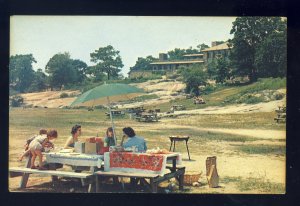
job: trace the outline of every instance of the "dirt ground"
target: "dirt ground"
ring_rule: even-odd
[[[285,155],[281,156],[267,155],[253,155],[241,154],[234,150],[234,143],[230,142],[222,142],[222,144],[217,144],[214,142],[210,142],[205,145],[206,150],[197,153],[191,152],[191,160],[188,160],[188,156],[185,150],[181,151],[183,156],[183,163],[186,168],[187,173],[192,172],[202,172],[199,187],[186,186],[186,193],[248,193],[250,192],[239,190],[233,182],[222,183],[222,178],[248,178],[252,177],[257,178],[263,178],[273,183],[280,183],[285,185]],[[240,129],[206,128],[192,128],[196,130],[226,134],[233,134],[258,139],[254,142],[248,144],[275,145],[285,145],[286,132],[277,130]],[[252,105],[246,105],[219,107],[210,107],[203,109],[183,111],[175,111],[175,115],[198,114],[228,114],[256,112],[268,112],[273,111],[280,106],[285,105],[286,99]],[[58,191],[51,183],[51,178],[36,176],[29,179],[28,186],[25,190],[17,189],[19,184],[20,178],[9,178],[9,187],[11,191],[50,192],[85,192],[85,188],[78,187],[78,183],[70,181],[61,181]],[[62,99],[58,96],[63,92],[73,95],[79,94],[79,91],[55,91],[51,92],[47,92],[26,94],[22,95],[26,103],[35,106],[53,108],[57,108],[68,105],[73,101],[75,97],[65,98]],[[159,82],[156,80],[138,85],[160,96],[160,103],[168,101],[174,98],[171,94],[175,92],[180,92],[184,87],[182,83],[176,82]],[[205,175],[205,161],[208,156],[213,156],[217,153],[217,167],[220,178],[220,188],[208,188],[207,181]],[[171,123],[169,119],[162,119],[161,122],[165,128],[183,127],[188,129],[188,126],[175,125]],[[170,182],[163,185],[158,192],[169,193],[168,187]],[[157,124],[153,124],[147,127],[150,130],[155,130],[162,126]],[[10,145],[18,145],[20,142],[16,140],[10,139]],[[146,104],[152,104],[159,100],[149,100]],[[9,151],[16,156],[20,151]],[[250,193],[260,193],[262,192],[254,189]],[[10,166],[15,166],[20,163],[12,162]],[[115,191],[114,186],[110,186],[112,189],[105,192]],[[124,192],[120,187],[117,191]],[[132,192],[129,188],[125,192]]]

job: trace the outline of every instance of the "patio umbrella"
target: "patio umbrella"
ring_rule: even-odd
[[[113,130],[115,143],[117,143],[116,141],[114,124],[111,109],[111,102],[114,102],[126,99],[130,99],[138,96],[145,92],[141,89],[136,87],[125,84],[116,83],[112,84],[108,84],[104,83],[104,84],[96,87],[90,90],[89,90],[81,95],[72,102],[70,106],[93,106],[107,104],[109,109],[112,126]]]

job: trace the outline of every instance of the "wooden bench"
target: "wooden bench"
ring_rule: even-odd
[[[176,167],[175,171],[174,169],[172,170],[173,167],[166,167],[172,171],[171,173],[168,173],[162,176],[160,176],[157,174],[152,174],[134,173],[130,173],[118,171],[106,171],[108,172],[102,171],[98,171],[94,173],[96,176],[96,192],[100,191],[99,190],[99,177],[125,177],[130,178],[130,181],[131,185],[136,185],[139,181],[145,185],[149,188],[151,192],[156,193],[159,183],[168,180],[172,178],[176,178],[179,183],[179,189],[183,191],[183,182],[185,170],[185,167]],[[144,179],[149,179],[150,181],[149,183]]]
[[[55,176],[77,178],[81,179],[82,186],[84,186],[88,184],[89,186],[88,192],[91,192],[92,190],[92,185],[91,185],[94,181],[93,176],[94,178],[94,175],[90,173],[80,173],[69,171],[46,170],[30,169],[31,168],[20,167],[10,167],[9,170],[10,177],[13,177],[22,176],[22,179],[20,184],[20,188],[25,188],[30,174],[38,174],[48,176]]]

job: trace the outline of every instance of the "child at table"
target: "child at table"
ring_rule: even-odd
[[[106,132],[106,137],[104,139],[104,146],[107,147],[114,146],[116,145],[114,137],[113,128],[111,127],[109,127]]]
[[[25,152],[19,157],[19,161],[22,161],[24,157],[29,155],[31,152],[29,148],[29,145],[38,135],[35,135],[26,140],[26,144],[24,146],[25,148]],[[40,129],[39,134],[40,135],[47,134],[47,130],[45,129]],[[52,145],[48,145],[53,148],[54,147],[53,143]]]
[[[42,166],[42,160],[43,156],[42,154],[42,150],[48,143],[49,145],[50,140],[56,139],[58,136],[57,131],[52,129],[48,131],[46,135],[45,134],[37,136],[38,137],[34,138],[29,145],[29,149],[30,149],[32,155],[31,164],[31,169],[36,169],[43,170],[48,169]],[[38,155],[39,159],[39,165],[37,168],[35,165],[35,160]]]

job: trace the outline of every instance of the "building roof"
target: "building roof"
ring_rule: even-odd
[[[198,63],[202,63],[205,61],[199,60],[184,60],[180,61],[168,61],[154,62],[149,64],[154,65],[161,65],[176,64],[187,64]]]
[[[195,56],[203,56],[203,54],[185,54],[187,55],[182,55],[186,57]]]
[[[223,43],[219,45],[215,46],[202,50],[202,52],[212,51],[221,50],[229,49],[230,47],[226,44],[228,44],[228,42],[224,42],[226,43]]]

